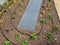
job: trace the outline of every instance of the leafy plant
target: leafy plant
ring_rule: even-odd
[[[10,45],[10,41],[6,40],[3,42],[3,45]]]
[[[10,4],[8,0],[6,1],[5,1],[4,5],[9,6]]]
[[[19,8],[20,13],[23,9],[23,8],[21,4],[20,3],[18,10]]]
[[[52,14],[48,13],[47,17],[48,19],[52,19],[52,17],[53,19]]]
[[[27,40],[23,40],[22,43],[22,45],[28,45]]]
[[[58,32],[58,30],[59,30],[57,25],[54,25],[53,30],[54,28],[54,32]]]
[[[53,38],[53,36],[51,32],[47,32],[46,35],[49,41],[51,41]]]
[[[44,19],[40,19],[40,23],[44,24],[42,23],[44,23]]]
[[[47,7],[48,10],[51,9],[51,4],[52,3],[48,2]]]
[[[17,1],[18,0],[12,0],[15,5]]]
[[[16,14],[16,11],[14,11],[13,14]]]
[[[20,35],[18,34],[15,35],[16,40],[19,40],[20,39]]]
[[[4,14],[3,13],[2,9],[1,11],[0,9],[0,15]]]
[[[30,33],[30,37],[34,39],[36,39],[37,35],[36,33],[32,33],[31,35]]]

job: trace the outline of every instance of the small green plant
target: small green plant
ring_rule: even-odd
[[[28,45],[27,41],[28,42],[27,40],[23,40],[21,44],[22,45]]]
[[[20,39],[20,35],[18,34],[15,35],[16,40],[19,40]]]
[[[23,8],[21,4],[20,3],[18,10],[19,8],[20,13],[23,9]]]
[[[6,40],[4,40],[3,45],[10,45],[10,41]]]
[[[33,39],[36,39],[37,38],[37,34],[36,33],[32,33],[31,35],[30,33],[30,37]]]
[[[15,19],[15,17],[11,17],[10,19]]]
[[[44,19],[40,19],[40,23],[43,24],[44,23]]]
[[[53,38],[53,36],[51,32],[47,32],[46,35],[49,41],[51,41]]]
[[[5,30],[8,34],[9,30],[9,29],[5,29]]]
[[[51,0],[47,0],[50,2],[51,2]]]
[[[48,13],[47,17],[48,19],[52,19],[52,17],[53,19],[52,14]]]
[[[13,14],[16,14],[16,11],[14,11]]]
[[[58,32],[58,30],[59,30],[57,25],[55,25],[53,26],[54,32]]]

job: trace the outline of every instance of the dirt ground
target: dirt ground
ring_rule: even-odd
[[[58,16],[56,10],[54,3],[54,1],[52,0],[51,3],[51,9],[49,10],[47,10],[47,6],[48,0],[43,0],[42,5],[40,10],[41,10],[43,5],[44,7],[45,13],[43,14],[39,13],[38,19],[37,22],[36,27],[34,31],[30,31],[19,28],[17,26],[23,15],[26,8],[28,4],[29,0],[24,0],[24,2],[22,4],[22,9],[23,7],[22,11],[19,11],[18,6],[19,3],[22,3],[18,0],[17,2],[18,3],[13,5],[12,3],[11,7],[12,5],[12,9],[3,14],[2,18],[3,16],[4,18],[4,23],[0,25],[0,45],[2,45],[4,40],[7,39],[11,42],[11,45],[16,45],[14,44],[19,45],[21,45],[22,40],[27,40],[28,41],[28,45],[48,45],[48,40],[45,34],[46,34],[46,32],[50,32],[52,31],[52,26],[54,25],[58,25],[58,28],[59,30],[57,34],[53,33],[56,39],[57,38],[56,42],[55,40],[53,40],[51,41],[49,45],[60,45],[60,24]],[[36,39],[32,39],[28,36],[33,32],[34,32],[38,34],[39,32],[39,34]],[[52,14],[53,18],[53,20],[51,21],[52,20],[47,19],[46,17],[48,13],[49,12]],[[19,34],[20,35],[20,39],[17,41],[15,38],[15,34]],[[40,19],[43,18],[45,22],[43,25],[42,27],[42,24],[40,23]],[[9,31],[7,34],[5,30],[6,29],[10,30]],[[16,19],[11,19],[11,17],[14,17]],[[15,11],[16,13],[15,14],[11,14]],[[52,22],[53,21],[53,24],[52,23]],[[45,32],[43,31],[47,31]],[[17,10],[15,10],[15,9],[16,9]]]

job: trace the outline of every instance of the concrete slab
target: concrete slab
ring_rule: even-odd
[[[30,0],[30,1],[25,11],[24,15],[23,15],[21,20],[18,25],[19,28],[23,28],[29,30],[35,30],[35,28],[38,17],[41,6],[42,2],[42,0]]]
[[[5,3],[6,0],[0,0],[0,5],[4,5],[2,4]]]
[[[59,18],[60,21],[60,0],[54,0],[55,5]]]

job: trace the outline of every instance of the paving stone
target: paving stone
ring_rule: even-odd
[[[35,30],[35,28],[38,17],[41,6],[42,2],[42,0],[30,0],[30,1],[25,11],[24,15],[23,15],[21,20],[18,25],[19,28],[23,28],[29,30]]]

